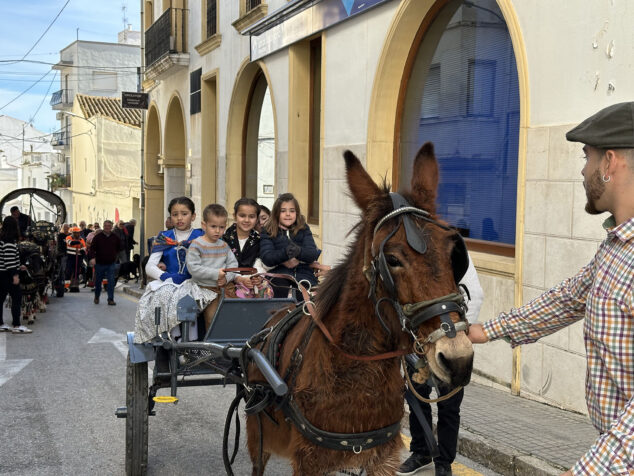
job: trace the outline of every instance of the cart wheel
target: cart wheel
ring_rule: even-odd
[[[149,401],[148,386],[148,374],[147,361],[135,364],[131,362],[128,354],[126,372],[126,405],[127,409],[126,426],[126,476],[140,476],[145,475],[147,471],[148,449],[148,405]]]

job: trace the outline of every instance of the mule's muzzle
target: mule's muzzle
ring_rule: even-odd
[[[473,356],[469,356],[454,358],[446,358],[442,352],[439,352],[436,357],[438,362],[447,372],[450,378],[450,383],[452,387],[465,386],[469,383],[473,366]]]

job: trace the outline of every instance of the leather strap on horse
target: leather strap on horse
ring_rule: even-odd
[[[347,353],[338,345],[325,325],[316,314],[314,304],[311,300],[311,297],[305,287],[292,276],[288,275],[271,273],[263,273],[263,275],[268,277],[288,279],[296,283],[304,301],[302,309],[305,314],[311,317],[313,321],[319,328],[330,344],[338,350],[341,354],[350,359],[361,361],[372,361],[383,360],[402,356],[408,354],[407,350],[397,350],[379,354],[371,355],[356,355]]]
[[[435,399],[430,399],[426,398],[421,395],[415,390],[408,371],[406,363],[404,358],[401,359],[404,375],[405,373],[408,388],[411,392],[417,399],[426,403],[436,403],[441,402],[450,398],[464,388],[463,386],[459,386],[455,388],[449,393]]]
[[[420,404],[413,395],[414,390],[410,382],[410,386],[405,390],[405,397],[411,409],[422,426],[425,440],[430,451],[430,456],[433,458],[439,456],[439,450],[433,434],[433,432],[423,413]]]
[[[235,476],[232,470],[232,466],[239,448],[240,424],[238,410],[239,403],[244,397],[244,389],[238,385],[236,395],[230,405],[225,422],[223,434],[223,440],[222,455],[225,468],[228,476]],[[231,422],[234,412],[236,417],[235,422],[236,429],[235,434],[234,446],[232,455],[229,457],[228,447],[229,431],[230,433]]]
[[[292,397],[287,399],[283,407],[284,413],[294,422],[296,427],[304,437],[318,445],[331,449],[352,451],[358,454],[362,451],[387,443],[400,433],[400,421],[386,427],[366,432],[354,433],[338,433],[330,432],[317,428],[305,418]]]

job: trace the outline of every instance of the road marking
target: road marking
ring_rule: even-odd
[[[452,473],[456,476],[481,476],[483,474],[470,468],[455,461],[452,465]],[[401,432],[401,437],[406,447],[409,448],[410,443],[412,439]]]
[[[128,348],[127,343],[127,339],[125,335],[116,333],[117,332],[104,328],[100,328],[97,332],[88,342],[89,344],[104,343],[111,343],[122,355],[125,359],[127,356]]]
[[[6,360],[6,332],[2,332],[0,335],[0,387],[23,369],[27,365],[33,360],[31,359],[24,359]]]

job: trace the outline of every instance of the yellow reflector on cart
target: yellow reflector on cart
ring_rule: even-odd
[[[155,396],[152,400],[158,403],[175,403],[179,400],[178,399],[177,397],[169,396]]]

